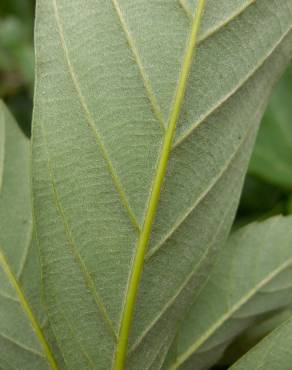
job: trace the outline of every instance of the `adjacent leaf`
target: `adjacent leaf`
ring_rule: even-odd
[[[123,369],[127,350],[127,369],[159,369],[176,332],[178,324],[199,288],[206,278],[217,249],[226,237],[232,222],[255,134],[272,86],[287,64],[291,54],[291,2],[286,0],[233,1],[209,0],[206,5],[194,61],[192,57],[204,1],[195,1],[192,14],[178,1],[86,0],[37,0],[36,39],[37,73],[33,136],[33,181],[37,228],[42,258],[46,300],[52,325],[69,369]]]
[[[183,324],[173,349],[176,354],[175,359],[172,358],[168,369],[194,369],[199,370],[208,368],[215,363],[222,354],[232,339],[244,330],[262,315],[282,308],[292,303],[292,217],[277,216],[261,223],[254,223],[240,229],[230,236],[226,246],[222,250],[218,261],[214,268],[206,286],[202,291]]]
[[[49,363],[52,369],[57,369],[41,329],[37,321],[36,316],[45,323],[40,301],[40,270],[32,234],[31,196],[30,192],[29,169],[29,142],[0,100],[0,229],[0,369],[40,370],[50,368]]]
[[[260,128],[259,133],[250,165],[250,172],[257,175],[270,182],[279,186],[292,190],[292,108],[291,104],[292,98],[292,63],[273,93],[272,97]]]
[[[252,348],[257,344],[265,337],[281,325],[286,321],[292,317],[292,311],[290,306],[287,309],[274,312],[267,314],[268,317],[258,321],[241,334],[235,339],[224,353],[223,357],[220,359],[219,364],[226,367],[230,366],[237,361]]]
[[[277,370],[291,370],[292,356],[291,346],[292,340],[292,319],[290,319],[264,339],[233,366],[229,369],[238,370],[270,369]]]

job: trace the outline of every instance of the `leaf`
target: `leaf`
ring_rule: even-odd
[[[21,370],[44,369],[50,369],[49,362],[52,369],[57,369],[36,316],[41,320],[45,320],[40,301],[40,270],[35,245],[32,241],[32,228],[31,199],[29,177],[29,142],[1,101],[0,102],[0,221],[0,363],[0,368],[7,369],[21,368]]]
[[[292,316],[292,311],[290,306],[286,309],[271,313],[267,315],[268,317],[258,321],[244,332],[238,336],[230,346],[224,353],[223,357],[220,361],[220,365],[224,365],[226,368],[237,361],[252,348],[257,344],[265,337],[282,324],[288,319]]]
[[[277,216],[260,223],[253,223],[240,229],[231,235],[225,247],[221,251],[219,259],[212,272],[211,276],[185,320],[177,338],[174,348],[176,352],[176,359],[172,359],[172,364],[168,368],[172,370],[177,369],[205,369],[215,364],[228,345],[237,335],[241,333],[262,315],[285,307],[292,303],[292,252],[291,248],[292,234],[292,217]]]
[[[291,370],[292,354],[291,350],[292,334],[292,318],[285,322],[285,323],[275,330],[244,356],[233,366],[229,369],[238,370],[242,369],[247,370],[262,369],[285,370]]]
[[[37,231],[43,264],[45,295],[50,321],[69,369],[159,369],[176,332],[178,324],[197,291],[206,278],[217,250],[226,237],[233,219],[256,130],[272,87],[291,57],[291,5],[289,1],[241,1],[235,8],[232,1],[207,1],[196,48],[196,59],[191,58],[204,1],[196,1],[191,19],[179,1],[119,0],[99,1],[63,0],[38,0],[36,22],[36,88],[33,130],[33,181]],[[215,16],[220,2],[225,17],[219,19]]]
[[[250,172],[261,177],[267,181],[284,188],[292,190],[292,166],[291,162],[292,152],[292,109],[291,105],[292,95],[292,64],[291,64],[273,93],[272,97],[260,128],[259,133],[250,165]]]

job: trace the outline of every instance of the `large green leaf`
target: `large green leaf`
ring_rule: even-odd
[[[212,272],[207,284],[200,294],[197,301],[186,318],[177,338],[173,350],[175,354],[169,361],[173,363],[167,367],[171,369],[194,369],[198,370],[208,368],[216,362],[233,338],[241,332],[262,315],[284,307],[292,303],[292,216],[286,217],[278,216],[261,223],[253,223],[236,231],[229,239],[226,246],[222,250],[219,259]]]
[[[53,329],[69,369],[122,370],[127,356],[127,369],[159,369],[175,334],[179,321],[207,276],[215,252],[227,235],[233,218],[255,134],[272,87],[291,57],[291,2],[286,0],[233,1],[209,0],[206,5],[194,61],[193,54],[204,1],[194,1],[193,9],[178,1],[120,0],[105,1],[97,0],[37,0],[36,43],[37,73],[33,136],[33,180],[37,230],[42,258],[46,300]]]
[[[259,176],[270,182],[282,187],[292,190],[292,107],[291,103],[292,99],[292,63],[273,93],[272,97],[260,128],[259,133],[250,165],[250,172]]]
[[[264,339],[244,356],[233,366],[229,370],[249,370],[260,369],[283,370],[291,370],[292,358],[291,344],[292,342],[292,319],[290,319],[286,322]]]
[[[1,101],[0,102],[0,233],[0,369],[8,369],[37,370],[50,368],[49,363],[52,369],[57,369],[55,362],[49,349],[40,324],[38,324],[38,318],[44,328],[46,324],[40,300],[40,271],[36,247],[33,241],[30,185],[29,174],[29,142]]]

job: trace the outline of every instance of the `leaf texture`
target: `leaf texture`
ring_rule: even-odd
[[[291,318],[265,338],[244,356],[233,366],[229,369],[236,370],[270,369],[277,370],[290,370],[292,361],[291,343],[292,329],[292,319]]]
[[[33,130],[33,181],[37,231],[42,256],[45,293],[50,321],[69,369],[120,369],[124,367],[121,353],[128,342],[126,369],[159,369],[176,332],[180,319],[207,275],[217,250],[229,232],[254,138],[271,89],[291,56],[291,5],[289,1],[259,1],[243,10],[239,1],[236,8],[231,1],[222,2],[225,15],[224,22],[216,17],[216,1],[207,1],[196,48],[196,57],[192,58],[201,1],[196,2],[191,18],[179,1],[118,0],[99,1],[37,0],[36,36],[37,75]],[[130,334],[123,329],[132,322]],[[142,277],[135,273],[143,270]]]
[[[175,358],[171,359],[172,364],[168,364],[168,369],[206,369],[216,363],[232,339],[242,332],[262,315],[285,307],[292,304],[291,294],[292,290],[292,253],[291,249],[292,231],[292,217],[277,216],[264,222],[251,224],[236,231],[228,240],[227,244],[221,251],[219,259],[212,272],[207,284],[200,294],[196,302],[187,316],[174,344]]]
[[[20,368],[24,370],[41,369],[57,369],[55,362],[45,340],[43,331],[37,321],[36,316],[44,323],[44,315],[40,299],[40,268],[32,234],[32,219],[29,171],[29,141],[24,135],[2,102],[0,100],[0,149],[2,166],[1,175],[0,212],[0,368],[7,369],[15,369]]]

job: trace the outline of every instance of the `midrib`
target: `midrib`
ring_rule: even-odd
[[[129,279],[127,293],[125,299],[117,345],[116,354],[114,365],[114,370],[123,370],[125,367],[127,352],[128,341],[132,319],[139,283],[143,269],[145,254],[149,241],[153,223],[159,200],[162,186],[166,172],[170,153],[178,119],[180,114],[186,88],[187,81],[196,45],[198,32],[205,4],[205,0],[199,0],[199,2],[194,16],[189,37],[186,45],[186,49],[174,99],[166,132],[162,144],[155,175],[153,180],[152,187],[144,222],[138,241]]]

